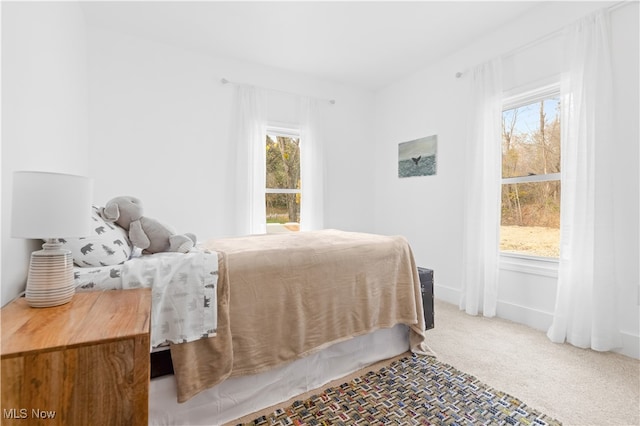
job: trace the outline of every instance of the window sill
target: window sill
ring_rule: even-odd
[[[543,257],[532,256],[510,253],[501,252],[499,256],[499,269],[506,270],[522,273],[538,275],[555,278],[558,278],[558,271],[559,259]]]

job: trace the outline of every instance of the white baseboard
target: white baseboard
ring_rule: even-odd
[[[498,300],[497,316],[541,331],[546,332],[551,325],[553,320],[553,313]],[[640,336],[629,332],[622,332],[623,345],[621,349],[614,350],[614,352],[636,359],[640,359]],[[456,288],[434,284],[434,297],[439,300],[458,306],[460,298],[460,290]]]
[[[621,333],[623,342],[623,348],[613,351],[615,352],[636,359],[640,359],[640,336],[630,333],[622,331]]]
[[[543,311],[536,309],[498,300],[497,305],[497,316],[520,324],[526,325],[537,330],[546,332],[551,325],[553,320],[553,313]]]
[[[530,308],[498,300],[497,309],[497,316],[520,324],[526,325],[535,329],[545,331],[550,327],[553,316],[552,313],[545,312]],[[460,290],[456,288],[434,284],[434,298],[459,306]]]
[[[460,294],[460,290],[455,288],[450,287],[441,285],[434,283],[434,298],[440,300],[441,300],[454,305],[459,306]]]

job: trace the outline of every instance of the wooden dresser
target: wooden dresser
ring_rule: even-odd
[[[78,293],[68,304],[49,308],[30,308],[23,297],[0,309],[1,347],[1,373],[0,424],[9,425],[148,425],[148,407],[151,293],[149,289]]]

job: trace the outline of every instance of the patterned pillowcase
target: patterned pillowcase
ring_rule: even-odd
[[[84,267],[110,266],[122,263],[130,258],[132,249],[126,230],[113,223],[107,222],[99,215],[99,209],[94,205],[92,215],[92,232],[90,236],[81,238],[69,238],[59,239],[63,248],[71,251],[74,262],[77,266]]]

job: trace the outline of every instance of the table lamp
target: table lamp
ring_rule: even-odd
[[[70,301],[75,293],[73,266],[73,259],[70,251],[63,248],[58,238],[86,237],[91,234],[92,178],[67,174],[30,171],[18,171],[13,173],[12,224],[12,237],[46,240],[42,250],[32,252],[30,262],[25,295],[26,300],[31,307],[48,307],[61,305]]]

